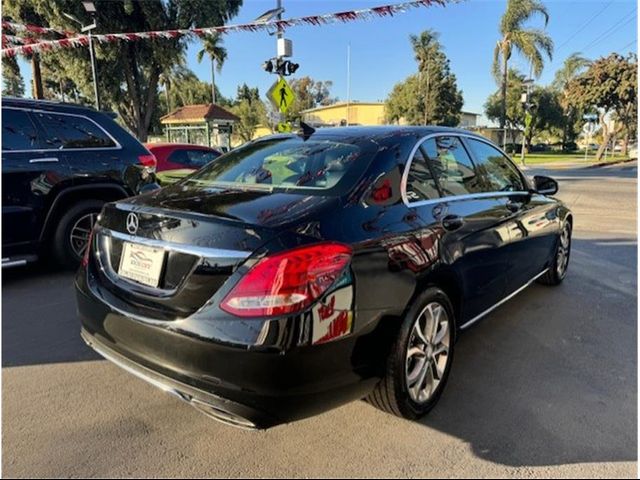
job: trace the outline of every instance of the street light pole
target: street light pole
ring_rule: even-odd
[[[98,87],[97,80],[97,69],[93,44],[92,34],[91,30],[96,27],[96,23],[94,19],[94,23],[90,26],[91,28],[87,30],[88,32],[89,46],[93,80],[95,105],[96,110],[100,111],[101,107]]]
[[[62,13],[65,17],[77,24],[80,25],[82,33],[87,33],[89,46],[90,57],[92,72],[94,91],[95,108],[99,111],[101,108],[97,80],[97,68],[93,43],[92,31],[97,27],[96,14],[97,11],[95,5],[92,0],[82,0],[82,3],[85,10],[91,17],[93,21],[90,25],[86,25],[75,16],[65,12]]]

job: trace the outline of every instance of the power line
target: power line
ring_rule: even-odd
[[[581,51],[585,51],[596,45],[599,42],[607,38],[614,33],[615,33],[617,28],[623,26],[636,19],[635,13],[637,9],[635,8],[627,15],[631,15],[629,16],[625,15],[625,16],[608,29],[599,36],[597,37],[585,47]]]
[[[557,50],[561,49],[580,33],[588,26],[599,16],[612,4],[614,0],[612,0],[608,3],[600,10],[594,15],[573,34],[564,42],[559,46]]]
[[[625,50],[633,45],[637,45],[637,40],[633,40],[633,41],[629,43],[617,51],[620,53],[624,52]]]

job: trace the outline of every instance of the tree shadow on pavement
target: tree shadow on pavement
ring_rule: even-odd
[[[608,461],[637,461],[637,347],[636,242],[627,240],[575,240],[570,271],[560,287],[532,286],[493,313],[459,338],[449,383],[439,404],[423,421],[424,425],[460,438],[469,444],[478,457],[509,466],[535,466]],[[603,255],[603,248],[611,258],[626,259],[626,263],[613,263]]]

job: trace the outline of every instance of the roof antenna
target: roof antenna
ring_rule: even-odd
[[[306,123],[302,121],[300,121],[300,130],[298,133],[303,139],[305,141],[310,138],[310,136],[317,130]]]

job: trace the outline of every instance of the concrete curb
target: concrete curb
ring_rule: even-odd
[[[637,161],[637,158],[631,158],[629,159],[616,161],[614,162],[601,162],[597,164],[593,164],[585,167],[586,168],[596,168],[606,166],[616,165]]]
[[[556,170],[575,169],[582,169],[601,168],[601,167],[618,165],[637,161],[637,158],[630,158],[632,159],[621,160],[613,162],[602,162],[595,164],[590,164],[586,165],[575,162],[572,163],[568,162],[546,163],[522,166],[518,164],[519,168],[524,171],[534,169]]]

